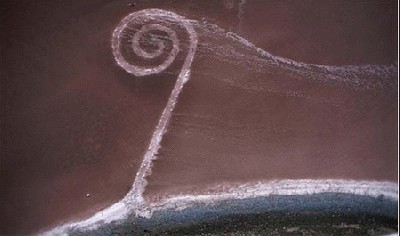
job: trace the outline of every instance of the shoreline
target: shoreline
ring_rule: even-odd
[[[72,229],[62,232],[74,235],[89,235],[121,233],[127,233],[144,234],[149,233],[180,234],[187,234],[199,232],[206,233],[212,232],[216,233],[220,232],[218,225],[224,225],[229,228],[227,232],[242,232],[241,230],[251,230],[252,226],[243,228],[232,226],[231,222],[251,222],[255,219],[261,220],[263,230],[270,230],[271,224],[275,227],[287,228],[299,228],[307,226],[317,228],[322,224],[325,228],[332,221],[331,229],[325,229],[328,231],[341,226],[346,230],[346,225],[360,230],[376,230],[382,227],[396,231],[397,213],[397,201],[387,198],[356,195],[341,193],[320,193],[309,195],[273,195],[265,197],[260,197],[240,199],[227,199],[214,204],[197,203],[192,206],[182,210],[168,209],[162,209],[156,210],[151,218],[138,217],[131,213],[126,219],[119,222],[111,222],[103,225],[96,229],[88,230],[81,228]],[[263,224],[263,219],[269,219],[269,225]]]
[[[80,221],[71,222],[53,229],[44,233],[44,235],[52,235],[63,234],[75,230],[84,232],[92,230],[100,229],[109,225],[119,225],[124,222],[134,219],[146,219],[150,221],[157,219],[157,215],[161,212],[179,212],[190,211],[200,206],[207,208],[214,212],[213,208],[217,209],[219,205],[223,205],[227,202],[243,201],[246,202],[255,199],[269,199],[293,198],[292,202],[301,203],[297,208],[306,207],[310,207],[314,198],[318,198],[320,202],[319,210],[331,210],[335,208],[332,204],[329,199],[334,199],[337,195],[336,203],[342,206],[351,207],[352,199],[360,199],[359,204],[355,209],[361,211],[363,207],[367,207],[363,211],[375,213],[385,209],[383,213],[387,212],[385,216],[396,217],[397,213],[397,196],[398,192],[397,187],[397,183],[391,182],[365,181],[333,180],[282,180],[279,181],[259,183],[251,186],[242,185],[225,192],[218,192],[210,194],[196,195],[180,195],[172,196],[163,201],[157,202],[145,202],[141,204],[128,195],[122,200],[103,210],[98,212],[90,218]],[[263,206],[259,204],[260,209],[268,209],[271,205],[267,204]],[[341,202],[340,196],[348,196],[347,201]],[[291,210],[295,209],[297,204],[291,205],[287,210]],[[242,213],[245,210],[233,208]],[[365,205],[361,200],[367,198]],[[309,205],[305,204],[309,199]],[[329,197],[319,197],[321,196],[331,196]],[[376,204],[380,202],[385,204]]]

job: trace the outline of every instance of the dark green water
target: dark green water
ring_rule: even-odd
[[[306,196],[274,196],[237,200],[228,200],[213,206],[199,204],[181,211],[167,210],[154,212],[153,216],[149,219],[139,218],[132,216],[122,222],[107,224],[95,230],[89,231],[72,231],[72,235],[384,235],[397,232],[397,202],[383,197],[356,196],[348,194],[325,193]]]

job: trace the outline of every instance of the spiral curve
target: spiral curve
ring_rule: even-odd
[[[170,119],[179,95],[185,83],[189,80],[191,64],[193,60],[197,45],[197,35],[190,21],[181,16],[171,12],[159,9],[146,9],[132,13],[123,19],[118,25],[114,31],[112,37],[112,48],[115,59],[118,65],[128,72],[138,77],[160,73],[171,65],[181,50],[180,45],[182,45],[175,30],[179,27],[184,29],[189,43],[187,49],[187,54],[171,94],[154,131],[147,150],[135,178],[132,188],[123,201],[129,204],[132,200],[138,204],[143,203],[143,193],[147,182],[145,178],[151,174],[151,167],[160,146],[162,138],[166,131]],[[161,63],[155,66],[140,64],[143,59],[143,64],[156,61]]]
[[[189,37],[190,42],[188,55],[186,61],[192,60],[193,56],[189,51],[194,50],[197,44],[197,40],[195,32],[189,21],[182,17],[174,13],[159,9],[147,9],[132,13],[125,17],[115,29],[112,35],[112,51],[117,64],[127,72],[137,76],[145,76],[162,72],[172,64],[180,50],[180,41],[173,27],[179,26],[185,29]],[[145,65],[139,64],[140,62],[149,63],[153,59],[163,60],[157,65]],[[186,63],[182,66],[182,71],[189,69],[190,65]],[[168,47],[168,43],[173,45]]]

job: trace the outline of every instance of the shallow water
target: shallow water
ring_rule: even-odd
[[[396,124],[397,114],[396,85],[396,69],[395,65],[333,66],[311,65],[274,56],[232,33],[224,31],[215,25],[193,22],[199,35],[199,44],[193,64],[190,80],[183,88],[155,161],[153,162],[152,173],[148,178],[145,195],[151,199],[170,194],[207,192],[207,186],[220,183],[283,179],[347,179],[384,180],[397,181],[396,162]]]
[[[3,61],[2,68],[1,169],[0,233],[14,234],[35,232],[78,218],[82,219],[120,200],[130,189],[153,132],[180,70],[185,54],[178,55],[177,61],[162,74],[138,79],[124,71],[115,63],[111,49],[111,34],[120,20],[130,12],[153,7],[171,10],[192,20],[199,37],[199,43],[192,67],[190,80],[181,92],[157,160],[154,165],[146,194],[148,198],[180,192],[201,192],[206,186],[222,182],[242,182],[283,178],[346,178],[396,181],[396,85],[396,45],[395,2],[375,3],[318,4],[310,2],[299,7],[285,2],[219,1],[138,1],[134,8],[127,6],[128,1],[113,1],[61,3],[50,1],[39,4],[28,2],[4,3],[4,32],[1,36]],[[387,66],[349,67],[319,67],[295,63],[282,57],[314,64],[347,65],[352,64],[378,64]],[[225,31],[232,31],[255,43],[255,47]]]

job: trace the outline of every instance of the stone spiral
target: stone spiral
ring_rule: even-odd
[[[119,66],[129,73],[138,77],[160,73],[169,67],[174,61],[180,51],[187,51],[186,57],[179,73],[174,87],[157,125],[154,131],[147,150],[144,156],[140,167],[136,175],[132,188],[123,201],[129,204],[133,201],[137,204],[143,203],[143,193],[147,182],[145,178],[151,174],[151,167],[159,148],[162,138],[166,131],[170,119],[179,95],[185,83],[189,80],[190,74],[190,68],[193,60],[197,45],[197,35],[190,21],[181,16],[171,12],[159,9],[146,9],[132,13],[124,18],[115,29],[112,35],[112,48],[115,59]],[[185,41],[179,39],[178,36],[182,36]]]
[[[174,13],[159,9],[146,9],[129,14],[124,18],[115,29],[112,35],[112,49],[114,57],[118,65],[128,72],[136,76],[143,76],[160,73],[170,66],[174,61],[181,50],[182,45],[175,30],[179,27],[185,30],[189,40],[188,53],[181,72],[187,71],[189,69],[197,43],[197,36],[190,22],[186,19]]]

